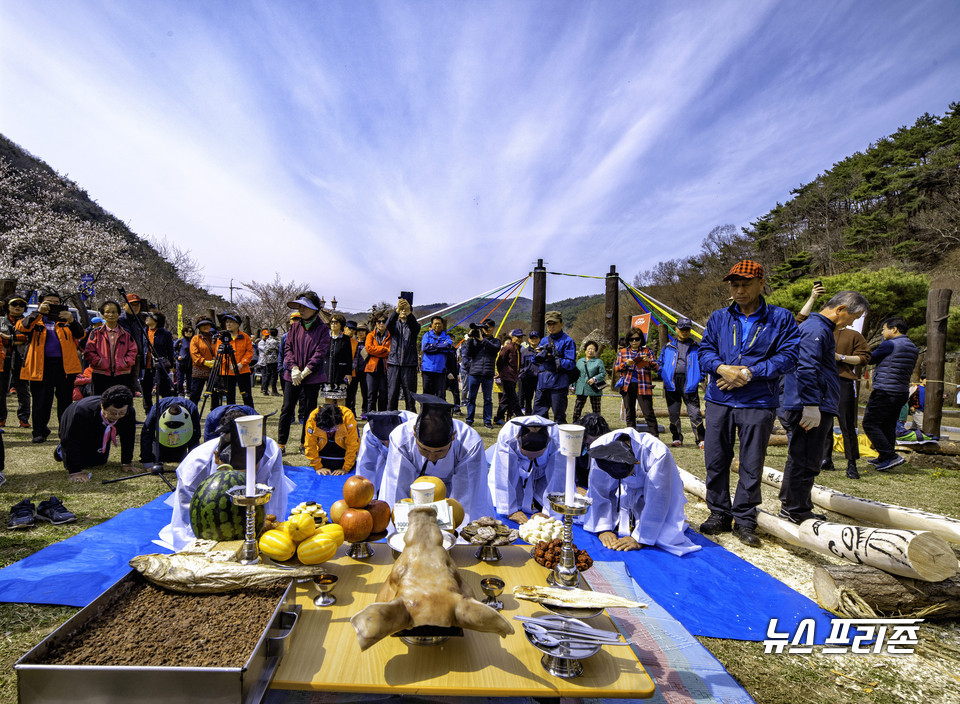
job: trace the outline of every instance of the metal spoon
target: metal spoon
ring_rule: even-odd
[[[583,635],[560,631],[550,630],[537,624],[525,623],[523,628],[535,640],[549,647],[558,645],[562,643],[575,644],[627,645],[628,644],[617,639]]]
[[[537,625],[551,632],[556,632],[567,635],[572,634],[596,638],[611,639],[617,640],[621,637],[619,633],[593,628],[558,617],[533,618],[516,615],[513,619],[523,622],[525,627],[529,624]]]

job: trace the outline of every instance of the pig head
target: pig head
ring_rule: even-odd
[[[437,524],[435,508],[418,507],[410,510],[404,549],[377,595],[375,602],[354,616],[351,621],[357,633],[361,650],[365,650],[382,639],[399,631],[419,626],[459,627],[484,632],[494,632],[503,637],[514,632],[513,626],[497,611],[476,600],[471,589],[462,579],[448,551],[444,549],[442,532]]]

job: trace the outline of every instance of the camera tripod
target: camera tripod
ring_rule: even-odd
[[[199,411],[202,418],[206,403],[210,396],[215,396],[219,400],[221,393],[225,393],[221,383],[221,371],[222,365],[225,360],[229,363],[235,377],[239,377],[239,368],[237,364],[234,351],[230,342],[221,337],[210,375],[204,387],[203,395]]]

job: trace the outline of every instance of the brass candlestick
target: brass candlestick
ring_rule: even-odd
[[[256,534],[256,506],[267,504],[272,494],[273,488],[263,484],[257,484],[255,496],[245,496],[246,489],[244,485],[234,486],[227,492],[232,502],[236,505],[246,507],[246,515],[245,538],[240,554],[240,564],[247,565],[260,564],[260,557]]]
[[[563,587],[577,587],[580,582],[580,576],[576,564],[576,555],[573,544],[572,524],[574,516],[584,515],[592,504],[592,500],[579,494],[574,495],[574,505],[568,506],[565,502],[565,493],[552,493],[547,496],[553,511],[563,515],[562,545],[560,559],[557,564],[547,578],[547,583],[552,586]]]

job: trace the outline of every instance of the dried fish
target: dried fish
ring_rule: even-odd
[[[252,587],[266,586],[284,580],[313,577],[325,572],[322,566],[307,566],[291,569],[282,569],[256,565],[242,565],[236,562],[212,560],[201,555],[179,554],[148,554],[135,557],[128,563],[151,582],[159,586],[182,593],[222,593]]]
[[[578,608],[648,608],[645,604],[609,594],[572,588],[564,588],[529,586],[514,586],[513,592],[514,598],[538,602],[551,605]]]

